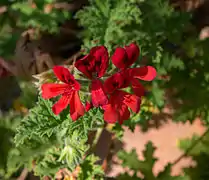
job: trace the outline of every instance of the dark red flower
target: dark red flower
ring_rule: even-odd
[[[130,84],[130,80],[129,73],[128,75],[125,71],[121,71],[119,72],[114,74],[107,79],[105,80],[104,84],[105,92],[107,92],[109,94],[113,93],[115,90],[125,88],[129,86]]]
[[[106,47],[102,46],[95,46],[97,47],[93,47],[90,51],[90,53],[83,58],[77,61],[76,60],[75,66],[78,70],[82,72],[85,76],[92,80],[90,87],[91,87],[92,102],[93,106],[97,107],[100,106],[104,105],[108,103],[108,99],[106,94],[105,94],[103,85],[101,81],[98,79],[100,78],[104,75],[108,67],[109,61],[108,51],[107,51]]]
[[[117,121],[121,124],[130,117],[130,112],[128,108],[130,108],[133,112],[138,113],[140,109],[141,99],[141,98],[135,95],[130,94],[120,90],[116,90],[110,97],[109,104],[103,106],[104,112],[104,120],[109,123],[116,123]]]
[[[108,52],[105,46],[96,46],[91,49],[89,54],[85,56],[81,59],[77,61],[76,60],[75,67],[90,79],[97,77],[100,78],[104,75],[108,67],[109,61]]]
[[[112,57],[111,57],[113,64],[123,72],[130,83],[134,92],[137,96],[143,96],[145,93],[145,91],[143,87],[139,81],[136,79],[140,79],[146,81],[152,81],[156,76],[156,71],[154,67],[150,66],[146,66],[135,68],[128,68],[137,60],[140,51],[138,46],[135,44],[133,43],[128,46],[125,46],[125,48],[118,47],[115,51]]]
[[[54,73],[58,79],[62,82],[64,82],[62,84],[50,83],[43,84],[41,88],[42,90],[42,96],[44,99],[48,99],[61,95],[61,98],[54,104],[52,108],[53,112],[57,115],[58,114],[62,111],[69,105],[70,105],[70,114],[73,121],[77,120],[80,116],[83,116],[85,112],[85,108],[81,102],[78,91],[80,90],[80,85],[75,79],[68,69],[61,66],[55,66],[53,69]]]
[[[139,79],[147,81],[150,81],[154,79],[156,75],[156,71],[153,67],[149,66],[142,67],[136,68],[129,68],[137,59],[139,55],[139,49],[136,44],[132,44],[129,46],[124,47],[126,48],[120,48],[122,47],[117,48],[112,57],[112,61],[115,66],[121,70],[107,79],[104,84],[105,90],[110,96],[109,103],[103,107],[104,111],[104,120],[110,123],[115,123],[117,120],[121,124],[130,117],[130,113],[128,108],[132,109],[133,112],[138,113],[140,109],[141,97],[145,95],[145,89],[138,80]],[[126,88],[130,86],[131,85],[133,92],[134,90],[134,95],[125,92],[119,89]]]
[[[115,74],[107,79],[104,84],[105,90],[110,96],[109,102],[107,105],[103,106],[104,112],[104,120],[109,123],[115,123],[117,120],[122,125],[123,121],[129,119],[130,115],[129,109],[127,108],[131,108],[133,112],[134,112],[138,113],[140,108],[141,100],[141,96],[132,95],[132,94],[125,92],[121,90],[120,89],[128,87],[130,85],[129,76],[122,71]],[[142,90],[144,89],[139,89]]]

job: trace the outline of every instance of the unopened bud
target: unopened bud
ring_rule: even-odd
[[[36,87],[40,90],[41,86],[46,83],[51,83],[56,81],[56,78],[54,74],[52,69],[49,70],[44,72],[36,75],[33,75],[34,81],[35,79],[34,83]]]

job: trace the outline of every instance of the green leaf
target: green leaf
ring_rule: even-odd
[[[37,89],[34,88],[33,84],[32,84],[29,82],[21,82],[19,83],[21,88],[22,92],[20,99],[20,104],[21,104],[27,108],[29,109],[35,106],[36,103],[35,103],[37,99],[37,95],[38,95]]]
[[[123,167],[127,167],[132,170],[136,173],[139,171],[144,175],[145,179],[153,180],[155,179],[154,175],[152,171],[154,164],[155,163],[157,159],[153,157],[154,151],[155,149],[150,141],[146,144],[146,148],[143,152],[144,158],[144,160],[139,160],[137,154],[136,155],[136,150],[133,149],[130,153],[128,153],[124,151],[120,151],[118,154],[119,159],[123,160],[122,161],[122,165]]]
[[[96,164],[96,163],[99,159],[99,158],[93,155],[88,155],[90,156],[87,156],[80,166],[81,168],[81,170],[78,176],[78,180],[85,180],[83,179],[87,180],[98,179],[98,180],[103,179],[104,173],[101,166]]]
[[[206,135],[203,139],[196,144],[194,148],[191,149],[191,151],[189,151],[188,155],[190,156],[194,156],[198,155],[202,153],[205,153],[209,155],[209,138],[208,140],[209,135]],[[192,146],[190,145],[192,145],[198,140],[200,136],[196,134],[195,134],[191,137],[193,138],[187,138],[179,140],[178,146],[181,150],[186,151],[188,151],[186,150]]]
[[[118,123],[114,124],[114,125],[111,131],[112,131],[119,140],[122,140],[122,138],[124,134],[124,130],[122,126]]]
[[[152,98],[153,98],[152,102],[158,106],[160,108],[162,108],[163,107],[165,102],[164,101],[164,90],[160,88],[159,87],[158,83],[157,82],[153,82],[152,94]]]
[[[193,159],[194,161],[195,159],[196,165],[197,166],[193,167],[185,168],[184,170],[185,174],[189,177],[189,180],[204,180],[209,179],[208,164],[209,158],[208,154],[202,153],[197,156],[194,156]]]
[[[158,174],[157,179],[158,180],[191,180],[186,176],[175,176],[171,175],[171,168],[172,168],[171,164],[168,164],[164,169],[163,171]]]
[[[68,138],[65,139],[65,144],[63,149],[61,152],[60,157],[58,161],[63,162],[63,161],[67,163],[69,169],[72,170],[78,165],[81,163],[84,156],[84,155],[88,149],[88,146],[86,145],[87,139],[84,137],[80,135],[78,131],[74,131],[72,135]]]
[[[18,146],[25,143],[27,141],[28,141],[34,137],[39,137],[45,139],[49,139],[49,138],[54,136],[60,127],[64,120],[65,119],[61,119],[61,116],[55,116],[51,109],[52,105],[50,101],[39,98],[39,99],[36,106],[30,110],[29,114],[23,119],[20,125],[21,126],[17,128],[17,133],[15,137],[15,144]]]
[[[175,69],[183,70],[185,69],[185,65],[182,59],[175,57],[175,56],[168,53],[165,53],[163,56],[163,61],[162,59],[163,65],[163,66],[166,70],[170,71],[169,70],[173,69],[177,70]]]
[[[9,141],[8,139],[9,139],[13,136],[14,132],[9,129],[2,127],[0,127],[0,140],[1,138],[0,145],[0,154],[1,152],[0,161],[0,169],[6,169],[7,159],[7,158],[9,151],[12,147],[12,142]]]
[[[118,154],[119,159],[121,159],[123,161],[122,166],[125,167],[129,167],[131,170],[138,171],[140,166],[141,166],[141,162],[138,160],[138,156],[135,149],[132,149],[130,153],[128,153],[124,151],[120,151]]]
[[[59,10],[55,8],[52,8],[50,13],[48,13],[44,12],[44,6],[48,3],[52,3],[52,1],[48,0],[48,2],[46,1],[37,1],[36,3],[37,7],[33,8],[30,3],[26,2],[20,2],[12,4],[10,8],[11,11],[15,11],[15,13],[19,14],[19,18],[17,20],[16,25],[20,27],[26,28],[30,27],[37,28],[41,31],[47,31],[51,33],[55,33],[58,32],[59,28],[59,23],[63,23],[66,19],[70,18],[70,16],[69,11],[65,10]]]
[[[122,173],[124,174],[121,174],[117,176],[117,180],[143,180],[135,175],[132,176],[127,173]]]
[[[61,149],[56,147],[53,147],[47,151],[45,155],[41,156],[37,159],[36,160],[36,165],[34,171],[36,176],[41,176],[41,177],[45,176],[49,176],[53,178],[55,177],[55,175],[59,170],[60,169],[65,167],[66,165],[58,161],[61,151]]]
[[[106,0],[102,1],[100,0],[94,1],[90,0],[90,6],[85,7],[84,9],[77,12],[76,17],[79,21],[79,22],[83,27],[88,29],[84,35],[86,35],[84,41],[84,45],[85,49],[89,50],[92,46],[100,44],[106,45],[110,52],[114,49],[113,48],[114,44],[118,44],[120,40],[120,44],[126,41],[132,41],[128,38],[131,32],[127,32],[123,31],[123,28],[128,27],[133,23],[139,24],[141,22],[139,18],[141,14],[139,8],[137,8],[136,1],[129,1],[123,0],[119,2],[112,0]],[[93,42],[96,41],[96,43]]]
[[[2,155],[0,158],[0,176],[4,177],[5,179],[9,179],[12,174],[16,171],[18,170],[21,165],[22,159],[19,159],[18,164],[15,161],[15,159],[10,159],[12,152],[16,150],[14,146],[13,139],[13,138],[15,134],[15,129],[17,128],[22,117],[21,115],[12,111],[8,113],[3,115],[4,116],[0,115],[0,154]]]

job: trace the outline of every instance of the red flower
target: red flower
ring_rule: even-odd
[[[152,81],[156,76],[156,71],[154,67],[150,66],[146,66],[135,68],[129,68],[137,59],[139,55],[140,51],[138,46],[135,44],[133,43],[128,46],[125,46],[125,48],[118,47],[115,51],[111,58],[114,65],[126,74],[128,80],[132,86],[132,88],[134,92],[137,96],[143,96],[145,93],[145,91],[143,87],[139,81],[136,79],[140,79],[146,81]]]
[[[136,68],[129,68],[137,59],[139,55],[139,49],[137,45],[133,44],[124,48],[119,47],[115,51],[112,57],[112,61],[115,66],[121,70],[117,73],[108,78],[104,83],[105,91],[110,94],[109,105],[103,106],[104,112],[104,120],[110,123],[115,123],[117,120],[121,124],[130,117],[130,113],[128,108],[131,108],[133,112],[138,113],[140,109],[141,100],[141,96],[145,95],[145,89],[137,79],[145,80],[146,81],[150,81],[154,79],[156,75],[156,71],[153,67],[149,66],[142,67]],[[133,91],[135,95],[130,94],[118,89],[126,88],[131,85]]]
[[[112,94],[115,90],[125,88],[129,86],[130,84],[129,78],[130,80],[129,74],[126,74],[125,71],[121,71],[119,72],[112,75],[112,76],[105,80],[104,84],[105,92],[109,94]]]
[[[75,63],[75,67],[90,79],[92,80],[91,86],[92,102],[93,106],[97,107],[100,106],[104,105],[108,103],[108,99],[106,94],[105,94],[102,82],[97,78],[101,78],[105,73],[108,67],[109,61],[108,56],[108,52],[106,48],[107,47],[101,46],[95,46],[97,47],[93,47],[90,51],[90,53],[83,58],[79,60]]]
[[[52,108],[53,112],[57,115],[58,114],[65,109],[68,105],[69,103],[70,107],[70,114],[73,121],[77,120],[79,117],[84,115],[85,111],[85,109],[80,100],[79,94],[78,92],[80,89],[80,85],[75,79],[68,69],[61,66],[55,66],[53,69],[54,73],[59,80],[63,82],[62,84],[49,83],[43,84],[41,88],[42,90],[42,96],[44,99],[48,99],[61,95],[61,98],[54,104]]]
[[[109,123],[114,123],[118,121],[121,124],[130,117],[130,112],[128,108],[131,108],[132,111],[136,113],[138,113],[140,109],[141,99],[141,98],[135,95],[130,94],[120,90],[116,90],[111,96],[110,99],[109,104],[104,106],[104,120]]]
[[[124,72],[120,72],[115,74],[109,78],[105,81],[104,85],[106,92],[110,94],[110,97],[109,102],[107,105],[103,106],[104,112],[104,120],[109,123],[114,123],[118,121],[122,125],[123,121],[129,119],[130,115],[129,109],[127,108],[131,108],[133,112],[138,113],[140,109],[141,99],[139,96],[133,95],[125,92],[121,90],[118,89],[120,89],[128,87],[130,83],[125,73]]]

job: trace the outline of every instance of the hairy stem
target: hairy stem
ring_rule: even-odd
[[[103,130],[103,128],[98,128],[93,142],[92,145],[93,150],[94,149],[98,142]]]

